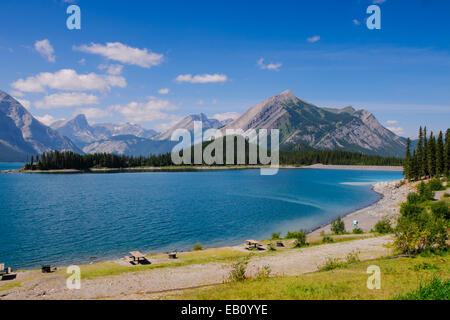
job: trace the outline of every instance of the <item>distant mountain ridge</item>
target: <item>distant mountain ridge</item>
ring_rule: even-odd
[[[213,118],[208,118],[204,113],[198,113],[200,114],[195,114],[187,116],[178,122],[173,126],[169,129],[154,138],[160,140],[167,140],[171,138],[172,133],[179,129],[185,129],[190,131],[194,131],[194,121],[202,121],[202,129],[204,130],[212,128],[218,129],[224,126],[224,123],[218,120]],[[228,119],[224,121],[229,121]]]
[[[71,140],[58,132],[46,126],[33,117],[19,102],[6,93],[0,90],[0,161],[22,161],[26,160],[27,156],[53,150],[69,150],[79,153],[83,153]]]
[[[316,149],[329,150],[344,150],[376,155],[403,157],[406,145],[406,139],[398,136],[381,125],[371,113],[365,110],[356,110],[351,107],[341,109],[321,108],[296,97],[291,91],[287,90],[257,104],[249,109],[237,119],[225,126],[222,130],[231,129],[241,129],[245,131],[252,129],[280,129],[280,142],[282,148],[295,148],[296,143]]]
[[[203,130],[213,128],[221,130],[225,133],[225,129],[241,129],[245,131],[252,129],[279,129],[281,148],[291,151],[330,150],[343,150],[375,155],[404,157],[406,139],[398,136],[381,125],[371,113],[365,110],[356,110],[351,106],[340,109],[330,108],[320,108],[304,100],[297,98],[291,91],[287,90],[255,105],[234,120],[229,119],[221,121],[208,117],[202,113],[187,116],[162,133],[130,123],[121,124],[105,123],[90,125],[84,114],[78,115],[72,119],[53,123],[50,128],[39,122],[16,100],[0,90],[0,161],[23,161],[26,156],[52,150],[70,150],[80,153],[113,153],[137,156],[169,152],[177,142],[169,141],[174,130],[182,128],[193,131],[195,121],[201,121]]]
[[[141,138],[150,138],[156,135],[158,133],[153,130],[147,130],[136,124],[124,123],[126,124],[121,124],[103,123],[90,125],[87,120],[85,114],[80,114],[73,118],[65,121],[58,121],[50,125],[50,127],[68,137],[79,146],[83,148],[89,144],[98,141],[121,135],[132,135]]]

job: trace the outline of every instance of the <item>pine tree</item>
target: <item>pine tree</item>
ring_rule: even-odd
[[[444,161],[444,171],[446,176],[448,176],[450,173],[450,129],[447,129],[446,131],[445,138],[445,142]]]
[[[412,163],[411,159],[410,146],[411,142],[410,138],[407,138],[406,147],[405,163],[404,166],[403,173],[408,181],[409,180],[411,179],[411,169]]]
[[[420,125],[419,134],[419,138],[417,148],[417,152],[416,150],[417,155],[417,159],[419,172],[419,176],[425,176],[425,167],[423,164],[423,135],[422,128]]]
[[[424,127],[423,134],[423,143],[422,158],[421,162],[423,174],[424,178],[425,177],[429,176],[428,159],[428,149],[427,136],[427,132],[426,127]]]
[[[436,148],[436,175],[439,176],[443,174],[444,170],[444,147],[442,131],[440,131],[439,134],[437,141]]]
[[[430,177],[434,177],[436,173],[436,143],[434,135],[433,137],[433,132],[430,132],[430,137],[428,141],[427,153],[428,155],[428,165],[429,175]]]

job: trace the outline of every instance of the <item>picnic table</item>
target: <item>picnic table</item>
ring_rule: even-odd
[[[130,253],[129,262],[134,265],[141,264],[150,264],[150,262],[143,254],[138,251],[131,251]]]

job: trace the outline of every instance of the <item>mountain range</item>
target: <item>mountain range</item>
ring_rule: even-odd
[[[0,90],[0,161],[25,161],[28,155],[36,154],[53,150],[69,150],[80,153],[82,152],[71,140],[60,133],[43,124],[36,119],[16,100],[4,92]]]
[[[0,90],[0,161],[23,161],[27,156],[53,150],[69,150],[79,153],[92,153],[103,152],[138,156],[168,152],[178,143],[169,140],[175,130],[181,128],[193,131],[194,121],[202,121],[203,130],[214,128],[222,130],[231,129],[241,129],[245,131],[253,129],[279,129],[281,149],[296,151],[319,149],[329,149],[345,150],[377,155],[403,157],[407,139],[398,136],[381,125],[371,113],[365,110],[356,110],[350,107],[340,109],[328,108],[320,108],[295,96],[291,91],[287,90],[253,106],[235,120],[229,119],[222,121],[208,117],[203,113],[186,116],[165,132],[159,133],[131,123],[120,124],[104,123],[90,125],[85,116],[81,114],[69,120],[59,121],[47,126],[38,121],[16,100],[4,92]]]

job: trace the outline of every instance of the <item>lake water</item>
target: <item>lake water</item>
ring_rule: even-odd
[[[20,173],[0,174],[0,261],[17,268],[39,267],[45,263],[56,265],[80,264],[103,259],[122,257],[132,250],[138,250],[146,253],[190,249],[198,241],[204,246],[216,246],[238,244],[249,238],[261,239],[270,237],[272,232],[314,228],[344,214],[375,202],[380,196],[372,190],[368,182],[395,180],[402,177],[400,172],[352,171],[341,170],[285,169],[273,176],[261,176],[259,170],[233,170],[198,172],[86,174],[26,174]]]

